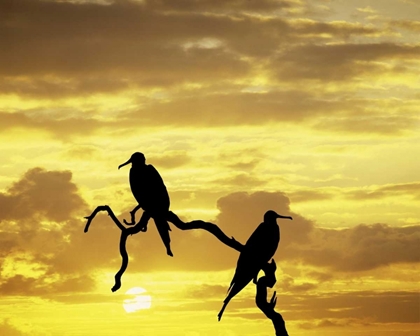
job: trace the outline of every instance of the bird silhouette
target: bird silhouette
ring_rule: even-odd
[[[138,223],[141,227],[141,231],[146,231],[148,220],[153,218],[162,240],[167,250],[168,255],[173,256],[170,246],[170,239],[169,232],[171,230],[166,219],[170,205],[170,199],[165,185],[159,173],[152,165],[146,164],[146,159],[143,153],[137,152],[132,154],[129,160],[119,166],[118,169],[130,163],[132,164],[129,176],[130,188],[138,204],[131,212],[132,222],[128,223],[124,220],[125,224],[135,225],[135,212],[141,208],[144,210],[142,217]]]
[[[292,217],[279,215],[275,211],[269,210],[264,215],[264,221],[256,229],[249,238],[243,248],[238,259],[236,270],[228,290],[228,294],[224,301],[223,306],[218,315],[219,322],[227,305],[233,297],[237,294],[253,279],[255,284],[259,272],[268,262],[274,255],[277,249],[280,239],[280,229],[276,222],[276,218],[283,218],[292,219]]]

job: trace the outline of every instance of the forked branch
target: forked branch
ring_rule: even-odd
[[[117,226],[121,230],[120,245],[119,243],[120,254],[122,258],[122,262],[120,270],[115,274],[115,285],[110,289],[114,292],[121,287],[121,278],[127,267],[129,259],[126,249],[126,243],[128,236],[142,231],[140,226],[137,224],[134,226],[127,228],[120,222],[108,205],[97,206],[90,216],[85,217],[87,221],[84,232],[88,232],[91,223],[99,211],[106,211]],[[180,230],[202,229],[211,233],[226,245],[240,252],[244,246],[232,237],[230,238],[224,234],[222,230],[215,224],[198,220],[186,223],[179,219],[177,215],[171,211],[168,211],[167,220],[175,225]],[[135,221],[133,217],[131,221]]]
[[[266,275],[258,279],[257,283],[256,304],[261,311],[265,314],[267,318],[271,319],[275,329],[276,336],[288,336],[288,334],[285,326],[285,322],[281,314],[274,310],[277,301],[276,292],[274,292],[269,302],[267,302],[267,287],[272,288],[276,282],[275,272],[277,267],[274,259],[269,263],[267,263],[263,270]]]

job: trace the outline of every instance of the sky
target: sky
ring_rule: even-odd
[[[0,334],[5,336],[106,335],[201,336],[274,335],[273,325],[255,305],[255,286],[250,284],[230,302],[220,323],[216,320],[236,265],[238,253],[201,229],[183,232],[172,226],[171,236],[174,258],[168,257],[152,220],[147,232],[128,237],[127,247],[130,261],[119,292],[110,292],[121,261],[118,249],[120,231],[106,214],[97,215],[88,233],[83,233],[85,218],[99,205],[109,205],[121,221],[136,205],[128,183],[129,168],[116,169],[138,150],[161,173],[171,198],[171,210],[187,221],[201,219],[215,223],[226,233],[244,244],[269,208],[294,220],[278,220],[282,239],[275,255],[277,283],[269,293],[277,292],[277,311],[283,315],[290,335],[418,336],[420,332],[420,42],[420,2],[416,0],[115,0],[0,0],[0,313]],[[123,304],[136,299],[137,292],[150,296],[151,308],[127,313]]]

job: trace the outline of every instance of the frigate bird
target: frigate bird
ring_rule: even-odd
[[[235,273],[228,290],[228,294],[224,301],[223,306],[218,315],[219,322],[227,305],[233,297],[237,294],[253,279],[255,284],[259,272],[274,255],[277,249],[280,239],[280,229],[276,222],[276,218],[283,218],[292,219],[292,217],[279,215],[275,211],[269,210],[264,215],[264,221],[260,224],[247,241],[242,250],[239,257]]]
[[[130,188],[138,204],[131,212],[132,218],[132,223],[124,223],[133,225],[135,224],[134,217],[135,212],[142,207],[144,211],[139,224],[143,226],[141,230],[146,231],[147,227],[147,223],[150,218],[153,218],[159,233],[167,249],[167,254],[173,256],[170,247],[170,241],[169,232],[171,230],[166,220],[170,205],[170,199],[164,182],[157,170],[151,165],[146,164],[146,159],[143,153],[137,152],[132,154],[129,160],[119,166],[118,169],[130,163],[132,164],[129,176]]]

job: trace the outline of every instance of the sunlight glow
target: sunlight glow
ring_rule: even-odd
[[[150,309],[151,305],[151,296],[149,295],[139,295],[147,292],[146,291],[146,290],[140,287],[134,287],[130,289],[124,294],[130,295],[130,298],[124,300],[123,305],[124,310],[128,313],[133,313],[139,310],[148,309]]]

